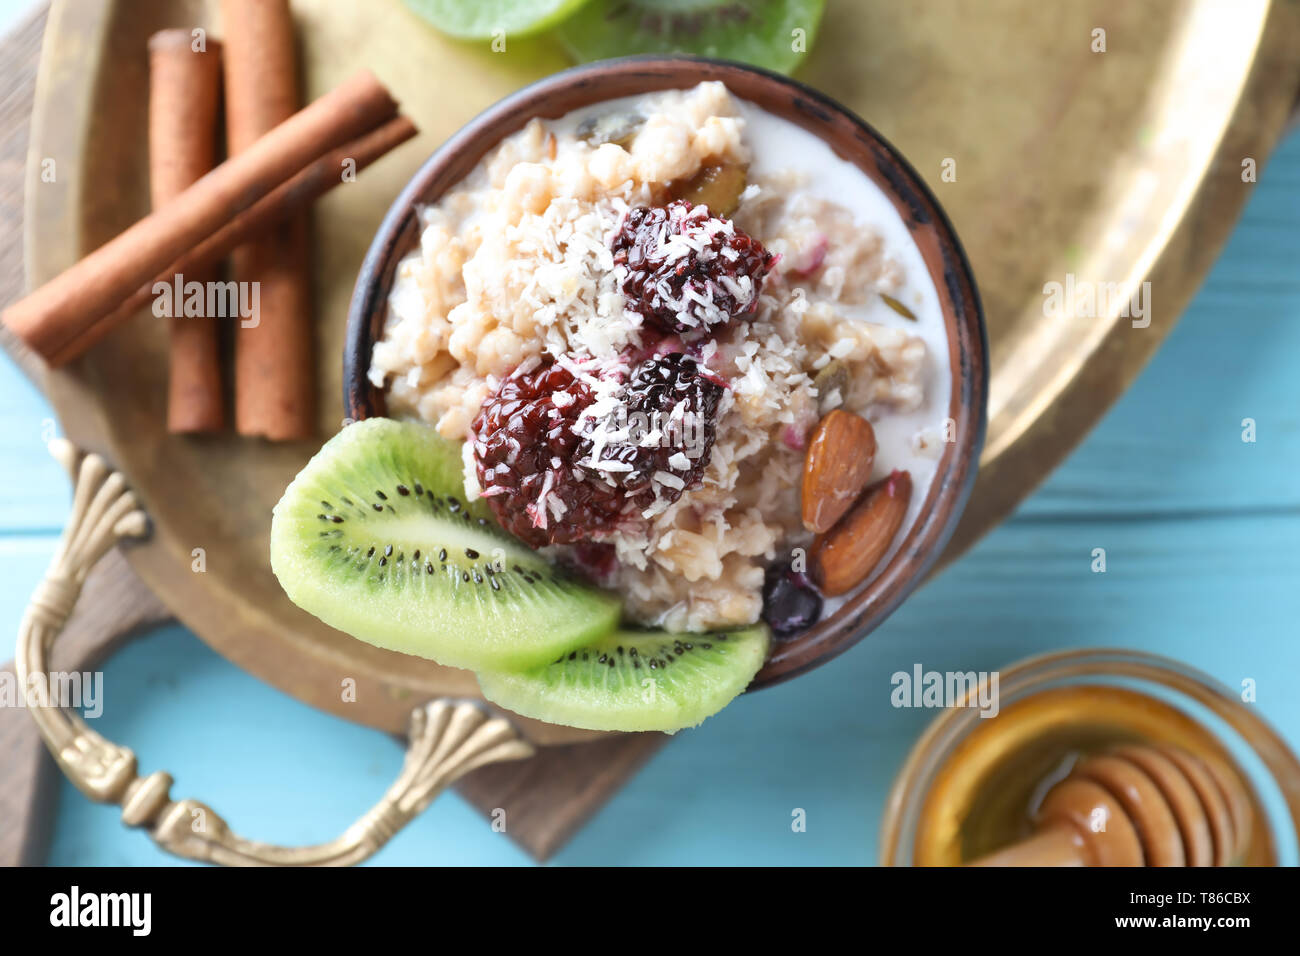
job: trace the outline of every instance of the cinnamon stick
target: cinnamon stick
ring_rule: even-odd
[[[221,78],[220,44],[214,40],[201,50],[193,49],[191,32],[182,28],[156,32],[149,40],[149,151],[151,202],[154,209],[162,207],[216,166],[216,127]],[[225,422],[217,320],[211,315],[188,317],[174,303],[170,324],[168,411],[168,430],[173,433],[196,433],[220,431]],[[214,278],[215,270],[185,274],[187,279],[205,283]]]
[[[48,359],[133,294],[140,286],[326,152],[373,129],[396,113],[397,104],[369,71],[362,71],[286,120],[239,155],[230,158],[185,191],[4,311],[0,319],[33,349]]]
[[[49,360],[55,368],[77,358],[115,328],[147,306],[154,298],[153,287],[158,282],[171,283],[175,275],[200,274],[227,256],[233,249],[304,208],[340,182],[344,162],[350,159],[359,172],[400,144],[414,137],[419,132],[408,117],[399,115],[371,132],[325,155],[227,224],[141,287],[118,308],[85,331]]]
[[[235,428],[241,435],[260,435],[272,440],[289,440],[308,437],[315,431],[315,379],[314,338],[311,321],[306,217],[300,213],[234,252],[234,278],[260,290],[258,321],[241,323],[235,335]],[[232,156],[244,150],[298,108],[297,61],[292,17],[287,0],[221,0],[227,51],[225,59],[227,139]]]

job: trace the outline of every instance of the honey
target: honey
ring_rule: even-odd
[[[1241,781],[1256,824],[1238,862],[1247,865],[1276,865],[1277,855],[1259,796],[1220,739],[1204,725],[1167,702],[1149,694],[1114,685],[1080,684],[1042,689],[1004,705],[996,718],[974,721],[969,732],[951,750],[935,772],[917,817],[912,859],[915,865],[961,865],[1029,839],[1036,831],[1035,814],[1051,787],[1068,776],[1079,760],[1124,744],[1171,745],[1203,759],[1218,761]]]

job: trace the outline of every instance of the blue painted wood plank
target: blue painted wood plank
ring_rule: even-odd
[[[28,534],[5,531],[0,533],[0,662],[13,659],[17,637],[17,629],[30,597],[52,559],[58,540],[56,535]]]
[[[378,799],[400,770],[403,749],[393,738],[315,710],[264,685],[215,654],[183,628],[172,625],[126,647],[107,664],[103,679],[104,714],[92,724],[110,739],[128,744],[138,753],[143,771],[164,768],[177,778],[172,794],[198,797],[213,806],[242,836],[290,844],[307,844],[331,840]],[[452,794],[380,858],[385,863],[480,862],[525,864],[527,856],[463,801]],[[65,781],[50,862],[56,865],[158,865],[175,861],[138,832],[124,830],[115,809],[92,804]]]
[[[828,667],[741,700],[696,730],[682,733],[555,860],[562,864],[861,864],[875,858],[875,834],[887,789],[908,750],[934,712],[892,707],[890,675],[901,669],[993,670],[1032,654],[1069,647],[1121,645],[1175,656],[1236,687],[1244,677],[1257,681],[1259,712],[1300,745],[1300,700],[1291,691],[1300,656],[1293,623],[1300,618],[1299,518],[1245,518],[1203,522],[1063,523],[1050,527],[1005,526],[905,605],[880,631]],[[384,736],[311,711],[245,676],[180,629],[170,629],[126,649],[105,669],[105,712],[96,729],[137,749],[146,768],[165,767],[179,779],[176,791],[207,800],[248,836],[292,844],[327,839],[368,806],[399,768],[400,750]],[[381,863],[519,863],[520,853],[455,797],[442,800],[378,857]],[[66,787],[53,863],[158,863],[164,858],[138,834],[117,835],[115,817]],[[1108,572],[1090,571],[1091,548],[1107,547]],[[808,832],[795,833],[789,824],[796,808],[807,813]]]
[[[1246,677],[1258,681],[1258,708],[1294,746],[1300,745],[1300,699],[1291,688],[1300,663],[1295,621],[1300,620],[1300,516],[1297,512],[1296,365],[1300,303],[1294,289],[1298,231],[1285,229],[1300,208],[1300,138],[1293,137],[1267,170],[1244,220],[1199,298],[1137,386],[1037,496],[961,561],[907,603],[879,632],[830,666],[746,699],[672,743],[558,856],[559,863],[865,863],[875,859],[875,835],[891,778],[932,713],[891,707],[888,675],[917,663],[936,670],[988,670],[1049,649],[1105,645],[1141,648],[1185,660],[1233,686]],[[291,843],[332,837],[379,794],[399,767],[399,748],[382,736],[312,711],[241,674],[186,633],[172,628],[130,648],[107,665],[104,733],[138,748],[144,768],[165,767],[178,773],[177,792],[206,798],[248,836]],[[452,797],[439,802],[378,858],[385,863],[521,863],[523,855],[461,802]],[[52,861],[94,863],[165,862],[139,834],[122,830],[112,809],[94,807],[66,786]],[[1240,443],[1239,418],[1256,417],[1260,433],[1254,446]],[[1092,548],[1107,549],[1107,573],[1091,573]],[[791,812],[807,811],[807,833],[791,831]]]

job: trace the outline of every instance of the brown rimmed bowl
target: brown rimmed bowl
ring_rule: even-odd
[[[988,374],[988,347],[981,306],[967,258],[939,202],[908,162],[867,123],[825,95],[785,77],[741,64],[697,58],[650,56],[604,61],[562,72],[527,87],[486,110],[444,143],[422,166],[390,207],[364,259],[350,306],[344,358],[344,404],[349,420],[386,415],[385,394],[368,380],[371,351],[382,332],[388,296],[398,261],[419,244],[418,207],[434,202],[466,176],[493,147],[535,117],[555,119],[580,108],[626,96],[691,87],[703,81],[720,80],[736,95],[811,132],[826,142],[838,156],[854,164],[891,198],[923,256],[944,314],[952,379],[949,416],[955,423],[955,441],[946,444],[920,513],[886,567],[828,617],[796,637],[779,642],[750,689],[772,684],[824,663],[868,635],[916,588],[939,555],[957,523],[971,488],[985,433]]]

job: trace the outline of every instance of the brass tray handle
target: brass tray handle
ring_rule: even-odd
[[[65,439],[51,441],[50,453],[67,469],[74,482],[73,511],[52,563],[33,594],[20,626],[16,663],[19,686],[28,689],[30,713],[63,772],[90,800],[121,805],[124,824],[143,828],[160,847],[183,858],[226,865],[336,866],[359,863],[374,854],[454,781],[482,765],[530,757],[535,750],[506,719],[491,715],[476,701],[435,700],[414,709],[410,719],[408,749],[401,772],[377,804],[333,841],[315,846],[285,847],[244,839],[231,831],[225,820],[204,803],[193,799],[173,800],[169,792],[174,778],[161,770],[139,777],[134,751],[107,740],[89,728],[80,716],[57,705],[48,692],[47,660],[50,649],[69,618],[91,567],[121,540],[147,536],[150,522],[123,478],[94,453],[83,456]]]

